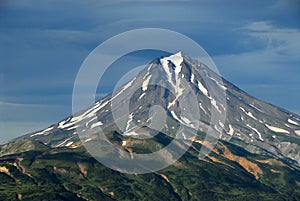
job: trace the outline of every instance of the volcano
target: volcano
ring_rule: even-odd
[[[43,130],[24,136],[28,138],[38,140],[51,147],[74,146],[80,142],[76,129],[81,126],[81,130],[90,130],[101,126],[103,130],[116,130],[125,135],[138,135],[136,129],[147,126],[151,128],[151,119],[155,119],[155,113],[149,114],[152,106],[159,106],[163,113],[158,117],[168,119],[167,123],[160,125],[152,121],[152,127],[159,126],[162,132],[172,136],[179,124],[205,133],[212,127],[215,137],[232,142],[237,145],[242,147],[252,153],[271,154],[281,158],[289,158],[299,165],[300,159],[299,148],[297,142],[300,136],[300,116],[252,97],[217,74],[199,61],[193,60],[180,51],[176,54],[154,60],[135,77],[115,92],[96,102],[91,108],[69,117]],[[86,137],[85,142],[91,139]]]
[[[114,92],[97,101],[91,107],[72,115],[45,129],[22,136],[6,144],[1,146],[0,171],[6,186],[4,196],[18,195],[17,191],[24,188],[23,182],[35,189],[32,193],[36,195],[39,186],[55,199],[58,197],[66,199],[91,200],[100,199],[113,200],[136,199],[185,200],[195,200],[202,199],[217,200],[221,199],[296,200],[300,197],[300,116],[253,97],[220,76],[200,61],[195,60],[181,52],[155,59],[135,77]],[[174,139],[181,140],[185,151],[180,159],[167,168],[144,175],[131,175],[112,170],[98,163],[83,147],[98,141],[103,137],[112,144],[127,153],[129,158],[135,158],[137,154],[156,152],[168,145]],[[22,181],[22,187],[15,186],[16,180]],[[23,197],[30,197],[30,193],[22,192]],[[165,195],[157,195],[162,190]],[[54,191],[57,187],[61,192]],[[49,184],[49,190],[45,187]]]

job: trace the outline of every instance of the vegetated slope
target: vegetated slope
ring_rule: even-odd
[[[37,200],[161,200],[286,200],[297,200],[300,196],[300,170],[280,160],[267,156],[254,155],[239,147],[225,142],[220,142],[209,156],[199,161],[197,154],[202,144],[195,142],[188,152],[178,161],[173,165],[160,171],[149,174],[140,175],[124,174],[112,170],[102,165],[90,156],[83,147],[73,148],[56,148],[45,150],[36,150],[0,157],[0,175],[1,179],[0,196],[3,200]]]

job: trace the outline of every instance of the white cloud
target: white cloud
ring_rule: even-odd
[[[1,106],[10,107],[52,107],[56,105],[51,105],[35,104],[23,103],[7,102],[0,101],[0,108]]]
[[[247,36],[249,41],[246,44],[250,45],[260,43],[260,46],[252,51],[234,54],[222,55],[213,58],[224,77],[231,81],[238,86],[243,86],[244,90],[261,99],[266,100],[275,104],[290,108],[293,108],[293,111],[299,111],[300,109],[292,100],[300,100],[300,94],[296,92],[300,90],[299,69],[300,58],[299,54],[300,50],[300,30],[296,29],[276,27],[269,22],[263,21],[258,22],[253,22],[235,30]],[[263,88],[258,85],[264,84]],[[245,44],[242,40],[240,44]]]
[[[262,21],[258,22],[253,22],[240,29],[250,36],[266,41],[267,41],[267,46],[265,47],[265,51],[271,51],[276,54],[282,55],[287,55],[291,58],[295,57],[293,58],[299,59],[300,45],[300,30],[296,29],[284,28],[279,28],[271,25],[271,23],[265,21]]]
[[[252,22],[247,25],[235,30],[243,33],[249,36],[250,40],[247,45],[258,41],[262,44],[262,48],[252,51],[234,54],[217,56],[214,58],[217,64],[223,68],[228,72],[235,72],[240,71],[236,74],[243,75],[247,74],[247,76],[251,75],[255,76],[260,75],[257,73],[263,73],[267,76],[273,73],[278,70],[278,71],[298,68],[300,60],[299,51],[300,53],[300,31],[296,29],[280,28],[272,26],[270,23],[264,21],[262,22]]]

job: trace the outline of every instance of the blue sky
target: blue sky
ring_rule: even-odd
[[[300,2],[288,0],[242,1],[200,0],[196,1],[188,0],[124,0],[112,1],[104,0],[100,1],[90,0],[29,0],[25,1],[9,0],[0,2],[0,141],[46,127],[71,114],[72,90],[75,78],[81,64],[88,54],[103,41],[122,32],[138,28],[144,28],[148,27],[170,29],[186,35],[200,44],[214,60],[220,72],[224,77],[252,95],[266,101],[300,114],[300,76]],[[105,90],[109,91],[109,85]]]

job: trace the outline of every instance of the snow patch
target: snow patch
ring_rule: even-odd
[[[39,135],[49,134],[49,130],[50,131],[55,127],[52,127],[54,126],[50,127],[40,132],[30,135],[30,137],[33,137]]]
[[[95,118],[97,112],[107,105],[109,102],[110,101],[105,101],[107,102],[101,103],[97,102],[93,107],[81,114],[77,116],[71,117],[66,120],[63,121],[59,123],[58,128],[62,129],[71,130],[76,128],[80,125],[78,123],[83,120],[86,119],[91,119]]]
[[[284,129],[273,126],[272,126],[265,124],[266,127],[270,130],[274,132],[281,133],[291,134],[290,133],[290,132]]]
[[[264,139],[262,137],[261,133],[255,128],[254,128],[248,124],[246,126],[250,128],[251,129],[256,132],[259,138],[259,140],[264,141]]]
[[[192,72],[190,80],[193,84],[194,83],[195,77],[195,76]]]
[[[185,117],[180,116],[182,117],[180,117],[182,120],[183,121],[187,124],[191,124],[191,121]]]
[[[263,111],[254,105],[252,104],[250,104],[250,106],[262,113],[263,113]]]
[[[229,129],[228,134],[232,136],[233,134],[234,136],[234,130],[231,124],[229,124]]]
[[[73,141],[69,142],[64,146],[68,146],[67,147],[73,144]]]
[[[123,136],[127,136],[125,137],[131,136],[135,136],[140,135],[134,131],[129,131],[131,132],[126,132],[121,135]]]
[[[59,147],[64,146],[64,144],[72,138],[74,137],[72,136],[68,138],[64,140],[64,141],[54,147]]]
[[[171,111],[172,116],[177,120],[180,121],[180,120],[177,116],[174,111]]]
[[[148,76],[150,72],[148,70],[147,73],[144,75],[143,80],[145,80],[147,76]],[[151,65],[152,65],[152,64],[151,63]]]
[[[294,125],[299,126],[299,124],[295,121],[291,120],[293,119],[288,119],[288,121],[289,123]]]
[[[142,93],[139,98],[139,100],[143,98],[146,94],[147,93]]]
[[[215,82],[218,86],[224,90],[227,90],[227,88],[214,78],[207,75],[207,77]]]
[[[143,82],[142,86],[142,90],[145,91],[147,90],[149,82],[152,76],[151,74],[150,76],[148,76],[146,80]]]
[[[128,130],[132,121],[133,117],[133,114],[130,114],[129,117],[129,119],[126,126],[125,130]]]
[[[295,132],[299,137],[300,135],[300,130],[295,130]]]
[[[226,110],[226,109],[224,105],[222,104],[220,104],[220,105],[225,112]]]
[[[221,111],[217,105],[217,103],[215,99],[211,99],[211,103],[216,109],[220,114],[221,112]]]
[[[284,124],[286,127],[291,128],[293,128],[288,124]]]
[[[95,128],[96,127],[102,126],[104,124],[100,121],[97,122],[91,125],[91,129]]]
[[[250,111],[246,111],[243,107],[240,106],[240,108],[245,114],[253,119],[258,121],[258,120]]]
[[[203,108],[202,103],[199,103],[199,106],[202,110],[202,112],[203,110],[206,115],[206,110]]]
[[[92,138],[87,138],[89,139],[84,140],[84,142],[87,142],[92,140]]]
[[[209,98],[211,97],[209,96],[208,91],[199,80],[198,82],[198,87],[203,94]]]
[[[179,122],[183,124],[187,124],[185,123],[180,119],[178,117],[173,110],[172,112],[171,110],[171,113],[174,118],[175,119]]]
[[[69,127],[64,130],[72,130],[77,128],[78,126],[79,128],[79,125],[76,125]]]

